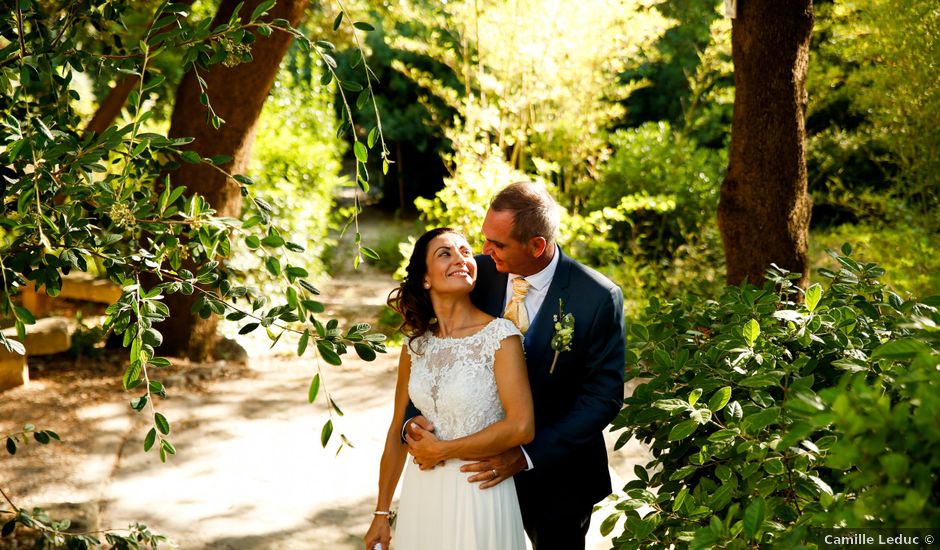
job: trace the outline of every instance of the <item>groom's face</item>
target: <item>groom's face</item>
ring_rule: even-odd
[[[511,236],[514,222],[514,213],[507,211],[495,211],[491,209],[487,211],[482,228],[485,240],[482,252],[493,259],[498,272],[519,274],[525,276],[538,272],[537,261],[530,247]]]

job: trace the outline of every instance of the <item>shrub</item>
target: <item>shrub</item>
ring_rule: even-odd
[[[599,182],[586,183],[580,192],[584,194],[586,210],[590,212],[612,209],[620,214],[620,219],[612,218],[610,240],[620,244],[623,252],[641,252],[652,257],[667,257],[692,234],[698,233],[703,225],[710,223],[717,204],[719,187],[727,161],[726,151],[701,148],[691,139],[682,137],[665,122],[644,124],[638,128],[618,131],[610,138],[614,153],[603,169]]]
[[[856,262],[844,246],[844,255],[833,254],[840,271],[819,270],[828,287],[815,284],[804,292],[792,286],[790,274],[774,269],[765,288],[728,287],[718,301],[691,297],[681,302],[650,301],[645,324],[631,323],[627,360],[629,376],[645,380],[627,400],[612,429],[623,430],[618,446],[634,436],[651,446],[653,461],[636,469],[637,479],[627,484],[602,528],[608,533],[623,519],[623,531],[614,541],[615,547],[740,548],[769,545],[795,547],[811,539],[810,527],[935,526],[940,509],[935,483],[940,467],[938,437],[924,434],[924,425],[939,408],[938,297],[906,302],[878,281],[885,271],[875,264]]]

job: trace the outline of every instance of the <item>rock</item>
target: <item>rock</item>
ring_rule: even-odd
[[[109,304],[115,303],[121,297],[121,288],[108,280],[96,278],[85,273],[75,273],[62,278],[62,285],[58,298],[64,298],[82,301]],[[46,294],[44,286],[36,291],[33,284],[29,284],[20,290],[23,306],[30,310],[36,317],[43,317],[51,310],[53,299]]]
[[[108,304],[113,304],[121,297],[121,288],[108,280],[95,278],[84,274],[75,274],[63,278],[61,291],[58,297],[63,298]]]
[[[248,358],[248,354],[244,347],[233,339],[223,337],[218,340],[212,352],[213,358],[242,365],[247,364]]]
[[[29,375],[28,368],[25,356],[12,352],[8,351],[0,344],[0,392],[21,385],[29,384]]]
[[[71,340],[70,321],[64,317],[49,317],[36,320],[35,324],[26,326],[27,337],[24,342],[27,356],[48,355],[68,351],[71,346]],[[8,338],[17,339],[15,328],[3,329],[3,334]]]

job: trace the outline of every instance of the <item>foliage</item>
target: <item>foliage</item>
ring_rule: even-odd
[[[395,19],[409,22],[409,35],[397,36],[390,42],[393,48],[432,59],[449,71],[395,62],[391,65],[457,112],[465,133],[487,146],[494,143],[515,170],[537,173],[557,183],[562,190],[590,174],[604,156],[604,129],[622,112],[615,100],[624,97],[633,86],[616,81],[625,61],[665,27],[665,20],[643,1],[613,2],[607,0],[538,2],[529,0],[511,3],[493,1],[448,3],[430,10],[423,2],[402,2],[390,15]]]
[[[591,213],[600,212],[612,225],[608,240],[619,243],[620,251],[655,257],[667,256],[691,234],[698,234],[704,225],[712,222],[711,214],[716,208],[720,183],[727,161],[726,151],[701,148],[693,141],[674,131],[667,122],[645,124],[635,129],[619,130],[610,138],[614,153],[602,172],[599,184],[584,185],[585,209]]]
[[[863,222],[812,231],[809,252],[812,264],[818,268],[836,269],[837,264],[825,251],[852,239],[858,252],[883,267],[887,271],[881,280],[891,289],[903,297],[926,296],[940,292],[940,257],[936,252],[940,246],[940,234],[935,222],[917,215],[896,200],[881,202],[892,222]]]
[[[3,280],[0,315],[15,318],[18,340],[0,336],[7,350],[24,354],[25,326],[36,322],[32,313],[17,303],[17,292],[29,284],[53,297],[59,294],[63,276],[74,271],[94,271],[122,286],[122,298],[108,307],[105,328],[118,336],[129,350],[129,362],[122,380],[124,388],[135,393],[130,406],[148,416],[151,426],[142,443],[145,452],[156,448],[162,461],[177,451],[170,441],[171,423],[157,408],[157,399],[168,395],[157,373],[171,361],[156,354],[163,339],[159,326],[170,314],[163,297],[176,292],[198,295],[192,313],[205,318],[215,314],[242,324],[241,334],[263,327],[275,343],[286,334],[298,335],[297,354],[302,355],[312,345],[327,364],[337,365],[350,347],[366,361],[385,351],[383,334],[371,334],[369,324],[357,323],[343,331],[336,321],[317,318],[324,309],[297,255],[306,252],[272,216],[275,208],[251,190],[254,181],[244,174],[227,174],[250,200],[243,220],[217,217],[205,199],[170,184],[167,174],[184,163],[203,163],[222,171],[230,157],[202,158],[187,147],[191,138],[171,139],[147,124],[160,114],[166,77],[153,61],[168,52],[179,57],[182,66],[199,73],[218,63],[229,65],[251,61],[251,44],[275,32],[289,33],[299,40],[302,51],[319,57],[328,71],[319,81],[325,85],[336,79],[332,43],[310,40],[286,21],[266,17],[275,1],[265,0],[243,19],[236,12],[229,21],[212,29],[211,18],[193,18],[185,5],[162,2],[154,9],[141,39],[124,45],[118,34],[125,16],[137,15],[125,1],[85,0],[54,9],[36,1],[22,0],[0,18],[0,92],[7,100],[0,115],[3,139],[0,148],[3,200],[0,210],[0,274]],[[81,132],[83,121],[75,106],[83,99],[72,85],[79,76],[99,73],[136,75],[137,85],[128,98],[127,119],[99,134]],[[264,269],[279,281],[279,293],[265,292],[245,284],[231,259],[242,244],[262,255]],[[365,144],[350,131],[356,158],[357,181],[364,190],[368,187],[363,167],[374,145],[383,159],[386,153],[378,126],[370,130]],[[354,126],[345,92],[355,91],[371,99],[371,79],[362,84],[337,80],[336,89],[347,109],[342,132]],[[206,110],[206,122],[217,128],[225,123],[213,110],[208,90],[199,97]],[[84,32],[90,27],[96,30],[95,40],[108,45],[102,50],[88,46]],[[372,26],[345,18],[354,38]],[[321,443],[326,447],[334,430],[330,419],[322,431]],[[330,412],[341,413],[329,393],[325,396]],[[357,238],[357,262],[366,251]],[[345,13],[334,21],[341,26]]]
[[[513,182],[529,179],[527,175],[512,168],[503,158],[497,147],[474,141],[470,135],[455,135],[455,152],[452,162],[455,167],[455,174],[444,181],[444,188],[432,199],[420,198],[414,202],[420,214],[420,219],[427,227],[446,226],[462,232],[467,238],[474,250],[480,250],[484,241],[480,229],[491,198],[502,188]],[[403,254],[406,259],[411,255]]]
[[[66,546],[71,549],[100,548],[102,544],[95,533],[83,533],[67,532],[71,525],[69,520],[53,520],[41,508],[35,508],[31,511],[19,508],[14,504],[4,492],[0,490],[11,510],[0,510],[0,514],[8,514],[13,517],[3,520],[3,526],[0,530],[0,536],[5,537],[10,536],[19,525],[37,532],[36,548],[57,547]],[[121,535],[114,531],[105,532],[104,537],[111,549],[124,549],[157,548],[160,542],[167,542],[166,537],[152,533],[146,526],[136,523],[127,528],[129,535]],[[11,456],[17,452],[17,445],[27,445],[30,441],[30,435],[38,444],[46,445],[53,441],[60,441],[59,435],[51,430],[37,430],[32,424],[26,424],[20,432],[6,435],[6,449]]]
[[[271,207],[271,217],[277,219],[286,234],[307,251],[298,260],[298,264],[314,275],[322,274],[325,268],[321,257],[328,244],[329,216],[310,215],[314,212],[329,212],[332,207],[332,190],[343,184],[356,185],[339,176],[344,143],[335,139],[338,123],[334,114],[332,92],[316,84],[325,70],[295,44],[289,51],[285,65],[279,73],[260,118],[250,166],[255,192],[266,197]],[[236,252],[236,262],[264,291],[272,291],[277,283],[263,267],[264,255],[260,250],[243,249]]]
[[[683,104],[689,102],[694,95],[689,85],[689,76],[697,71],[700,60],[700,53],[706,49],[710,41],[709,24],[719,16],[718,1],[684,0],[666,0],[656,5],[656,9],[675,23],[662,33],[651,46],[642,50],[637,63],[628,67],[620,76],[623,80],[641,82],[645,85],[632,92],[624,102],[626,109],[626,121],[629,126],[637,126],[646,122],[665,121],[677,125],[683,118]]]
[[[940,121],[940,87],[932,67],[940,54],[940,11],[928,2],[895,3],[884,0],[861,2],[854,0],[838,0],[832,9],[836,22],[830,47],[843,50],[858,67],[848,78],[847,84],[854,89],[852,101],[859,112],[870,113],[871,131],[876,140],[889,150],[900,167],[899,190],[926,212],[940,202],[940,188],[935,177],[940,171],[940,138],[935,130]]]
[[[795,302],[800,290],[792,286],[792,275],[776,270],[765,288],[729,287],[718,301],[689,299],[679,302],[650,301],[645,324],[631,324],[627,364],[630,374],[643,382],[627,400],[613,428],[623,431],[618,446],[634,436],[650,445],[654,457],[624,489],[603,529],[608,532],[623,518],[623,531],[614,541],[615,547],[741,548],[770,545],[793,548],[806,541],[811,526],[877,526],[879,517],[890,527],[935,525],[940,509],[933,483],[940,469],[936,436],[923,437],[922,424],[940,408],[937,390],[940,383],[937,297],[906,302],[878,282],[884,271],[875,264],[855,261],[846,245],[843,255],[833,254],[840,271],[820,270],[829,286],[813,285]],[[876,425],[907,430],[880,429],[864,423],[879,414]],[[908,463],[899,456],[914,456]]]
[[[940,53],[940,14],[930,3],[918,2],[900,4],[883,0],[860,2],[853,0],[836,0],[830,5],[821,5],[808,80],[810,97],[807,128],[811,135],[808,148],[811,189],[822,195],[831,184],[848,189],[865,188],[882,189],[893,183],[895,192],[925,213],[937,204],[940,195],[935,177],[940,169],[940,143],[934,130],[940,121],[940,89],[931,66]]]

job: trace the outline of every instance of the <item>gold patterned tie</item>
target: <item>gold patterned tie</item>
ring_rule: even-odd
[[[524,334],[529,327],[529,319],[525,304],[525,298],[530,286],[529,282],[522,277],[516,277],[512,282],[513,292],[512,296],[504,312],[503,317],[514,323],[520,331]]]

